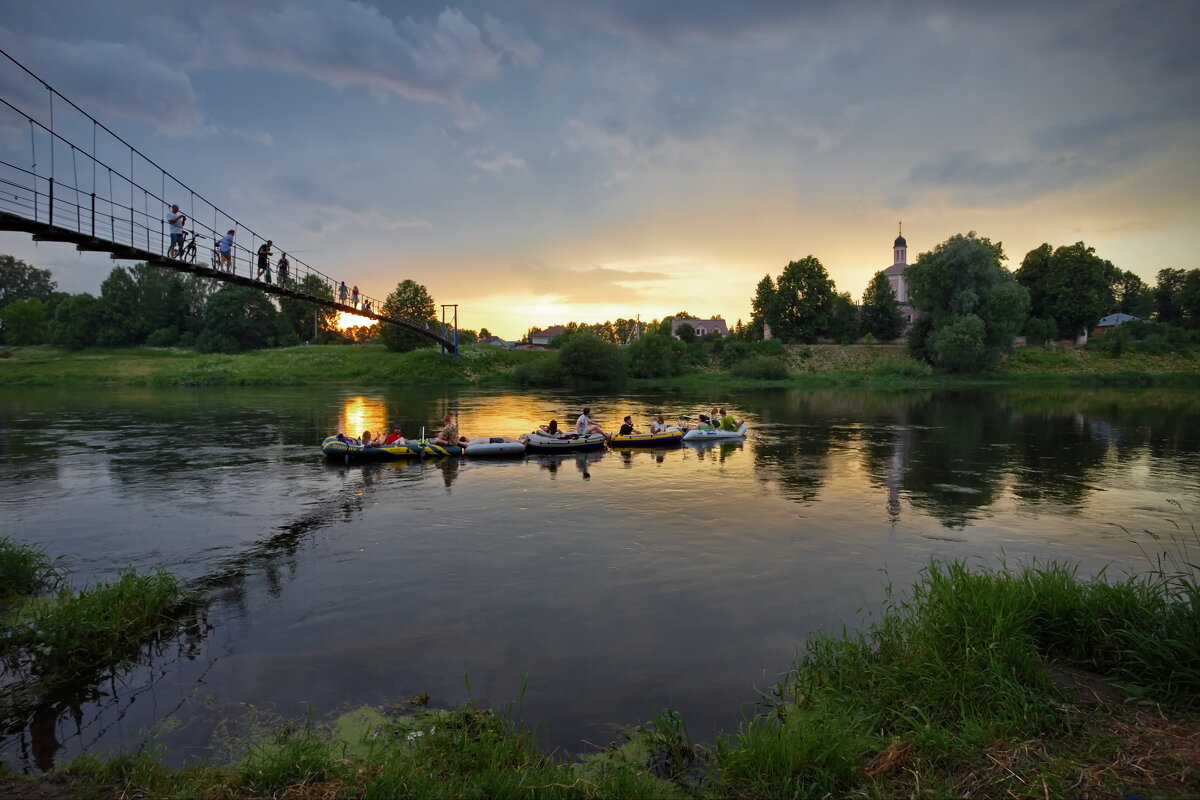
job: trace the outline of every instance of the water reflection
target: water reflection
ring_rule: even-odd
[[[520,674],[536,675],[526,710],[556,745],[602,736],[601,724],[641,722],[672,701],[698,731],[736,725],[736,710],[756,681],[785,667],[808,631],[848,623],[880,581],[882,566],[900,583],[930,557],[983,557],[999,552],[1078,556],[1100,566],[1124,555],[1127,537],[1105,533],[1114,520],[1133,531],[1155,528],[1168,498],[1194,509],[1200,497],[1200,401],[1189,393],[1063,392],[917,393],[751,392],[711,399],[649,394],[596,399],[570,395],[394,390],[98,391],[93,398],[32,390],[0,394],[0,502],[13,535],[68,555],[83,583],[126,566],[163,566],[201,585],[212,599],[207,627],[75,697],[31,710],[0,746],[22,764],[46,764],[61,754],[137,745],[167,718],[197,714],[196,687],[205,686],[219,704],[309,701],[322,708],[385,700],[390,693],[429,691],[457,703],[461,673],[469,671],[481,702],[507,703]],[[338,427],[357,432],[399,421],[409,433],[451,409],[468,434],[515,434],[588,403],[612,418],[717,403],[751,422],[746,441],[687,443],[680,449],[599,451],[488,461],[449,459],[348,466],[325,462],[318,442]],[[199,748],[204,728],[182,726],[174,741]],[[63,443],[51,451],[31,445],[48,437]]]

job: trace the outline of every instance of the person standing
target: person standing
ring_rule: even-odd
[[[232,249],[235,236],[235,230],[231,229],[218,241],[218,251],[220,255],[220,263],[222,268],[229,272],[233,272],[232,255]]]
[[[168,258],[182,256],[183,250],[184,228],[187,218],[180,210],[178,204],[173,204],[166,220],[169,226],[170,236],[170,244],[167,253]]]
[[[357,309],[359,302],[359,290],[356,284],[352,287],[351,298],[351,304]]]
[[[277,264],[277,274],[279,285],[286,286],[288,281],[290,264],[286,254],[281,252],[280,258]]]
[[[268,240],[260,246],[257,252],[258,258],[258,270],[256,280],[263,280],[264,272],[266,278],[265,282],[269,284],[271,283],[270,259],[272,255],[272,240]]]
[[[343,305],[347,303],[348,288],[344,281],[341,281],[339,288],[339,302]]]

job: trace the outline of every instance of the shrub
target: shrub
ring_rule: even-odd
[[[780,380],[788,377],[788,371],[786,363],[778,358],[758,355],[747,360],[736,363],[730,370],[730,374],[735,377],[763,380]]]
[[[610,383],[619,381],[625,377],[625,364],[621,353],[617,346],[603,341],[589,334],[570,337],[558,351],[561,368],[572,383]]]
[[[685,344],[673,337],[652,333],[632,342],[626,349],[629,374],[635,377],[644,378],[668,377],[680,374],[683,368],[683,359],[686,351]]]

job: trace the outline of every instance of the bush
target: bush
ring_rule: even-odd
[[[565,386],[568,382],[568,377],[561,364],[559,352],[548,352],[543,354],[538,358],[519,364],[513,370],[513,377],[519,386],[550,387],[558,387]]]
[[[777,380],[786,379],[789,373],[785,362],[781,359],[768,356],[757,355],[751,358],[734,364],[730,370],[730,374],[735,377],[763,380]]]
[[[145,344],[150,347],[170,347],[178,344],[180,337],[178,329],[174,326],[157,329],[148,336]]]
[[[1125,351],[1150,355],[1166,355],[1174,352],[1183,355],[1191,353],[1200,342],[1200,332],[1190,331],[1174,325],[1141,321],[1125,323],[1102,335],[1092,338],[1086,346],[1090,350],[1102,353],[1114,358],[1120,357]]]
[[[558,352],[561,367],[569,380],[574,383],[610,383],[619,381],[625,377],[625,363],[618,347],[589,334],[570,337],[563,345]]]
[[[681,374],[686,350],[685,344],[673,337],[652,333],[637,339],[628,346],[625,351],[630,376],[641,378],[652,378],[669,377]]]

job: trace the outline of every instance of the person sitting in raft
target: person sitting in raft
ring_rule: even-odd
[[[364,431],[360,440],[363,447],[369,447],[378,446],[379,442],[374,439],[370,430]]]
[[[562,434],[558,427],[557,419],[553,419],[549,421],[548,425],[539,426],[538,430],[550,437],[557,438],[561,438]]]
[[[642,432],[634,428],[632,424],[632,420],[630,415],[626,415],[623,419],[623,424],[620,426],[618,434],[620,436],[638,435]]]
[[[742,420],[735,420],[733,416],[727,414],[725,408],[720,410],[719,426],[721,430],[735,432],[740,429],[743,422]]]
[[[665,432],[667,428],[663,414],[658,414],[655,419],[650,425],[650,431],[652,434]]]
[[[393,432],[388,433],[383,442],[383,446],[389,446],[395,444],[401,445],[406,444],[406,441],[402,434],[402,428],[399,426],[395,426],[392,431]]]
[[[576,425],[576,433],[581,436],[598,433],[608,438],[608,436],[602,429],[600,425],[592,421],[589,417],[590,411],[590,407],[585,407],[582,414],[577,418]]]
[[[358,445],[360,444],[359,440],[355,439],[352,437],[346,436],[344,433],[340,432],[336,436],[337,440],[345,444],[350,445]]]
[[[703,431],[708,430],[714,430],[716,426],[713,424],[713,420],[707,415],[702,413],[698,415],[698,423],[694,429]]]
[[[451,414],[446,414],[443,420],[443,427],[436,438],[433,440],[433,444],[445,446],[461,446],[460,441],[461,437],[457,425],[454,423]]]

